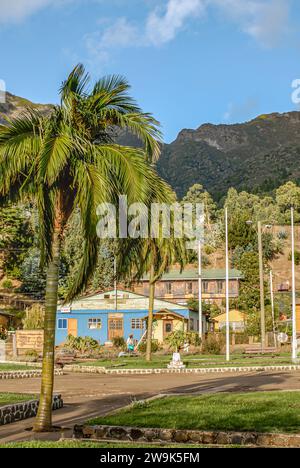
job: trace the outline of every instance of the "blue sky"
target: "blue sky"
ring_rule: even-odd
[[[263,113],[297,110],[291,99],[293,80],[300,78],[300,0],[0,0],[0,32],[1,48],[0,79],[5,80],[8,91],[39,103],[57,102],[59,84],[76,63],[83,62],[94,78],[107,74],[116,73],[125,75],[132,85],[132,93],[144,110],[151,112],[161,121],[166,142],[172,141],[182,128],[196,128],[205,122],[218,123],[242,122]]]

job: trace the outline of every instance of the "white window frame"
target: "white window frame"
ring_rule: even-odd
[[[60,330],[68,330],[68,319],[66,318],[58,318],[57,323],[57,329]],[[66,327],[61,327],[59,326],[60,322],[64,322],[66,323]]]
[[[102,329],[102,319],[98,317],[96,318],[89,318],[88,321],[88,329],[91,330],[98,330]],[[101,326],[98,326],[99,325]]]

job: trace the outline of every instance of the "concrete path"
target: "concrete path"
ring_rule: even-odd
[[[55,377],[55,392],[62,394],[65,404],[64,409],[53,412],[53,424],[65,428],[61,433],[35,435],[25,430],[33,425],[32,419],[5,426],[0,427],[0,443],[27,440],[57,440],[62,436],[71,438],[73,426],[84,422],[90,418],[106,414],[117,408],[123,407],[136,399],[143,399],[159,394],[199,394],[225,392],[300,390],[300,372],[271,373],[261,372],[260,373],[238,374],[186,375],[175,374],[163,375],[137,375],[133,376],[82,374],[70,374]],[[1,381],[0,392],[38,393],[40,388],[40,379]]]

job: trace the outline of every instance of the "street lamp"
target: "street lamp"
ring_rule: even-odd
[[[295,271],[295,244],[294,221],[294,209],[295,208],[291,207],[291,229],[292,251],[292,324],[293,328],[292,339],[292,360],[295,362],[297,359],[297,351],[298,346],[297,341],[297,337],[296,314],[296,294]]]
[[[257,225],[258,233],[258,241],[259,261],[259,265],[260,287],[260,299],[261,321],[261,347],[263,353],[265,349],[266,328],[265,325],[265,309],[264,286],[264,270],[263,255],[262,232],[262,224],[259,220]],[[267,229],[271,229],[273,225],[265,225],[264,228]],[[246,223],[248,225],[252,225],[253,223],[251,220]]]
[[[203,333],[203,326],[202,319],[203,315],[202,310],[202,250],[201,239],[199,239],[198,246],[198,292],[199,312],[199,336],[201,340],[201,344],[202,343]]]
[[[225,239],[226,259],[226,361],[229,362],[230,360],[230,330],[229,311],[230,307],[229,300],[229,249],[228,226],[228,209],[226,206],[225,211],[225,235],[226,241]]]

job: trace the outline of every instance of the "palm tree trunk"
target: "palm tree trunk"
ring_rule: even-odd
[[[149,311],[148,315],[147,336],[146,358],[146,361],[150,362],[152,357],[152,342],[153,320],[154,305],[155,293],[154,271],[154,265],[151,266],[150,275],[150,279],[149,300]]]
[[[55,352],[55,340],[56,320],[58,293],[59,270],[62,236],[61,222],[57,222],[53,238],[53,250],[52,259],[48,266],[46,284],[45,312],[44,335],[43,358],[42,376],[40,400],[38,411],[33,430],[36,432],[49,432],[52,428],[52,407],[54,380]]]

